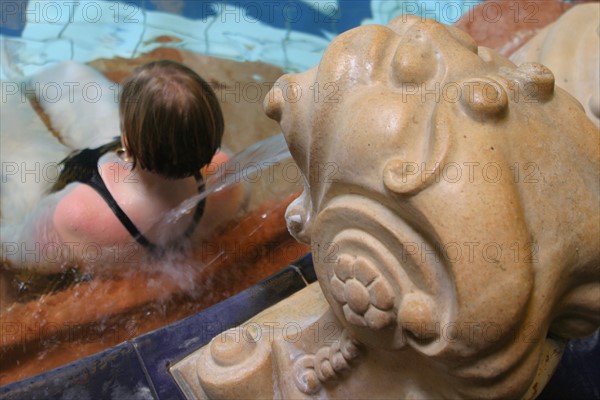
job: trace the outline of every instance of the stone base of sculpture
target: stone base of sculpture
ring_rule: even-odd
[[[394,362],[395,355],[362,346],[351,338],[332,314],[318,284],[314,283],[289,298],[266,310],[239,326],[224,332],[214,338],[209,344],[173,366],[170,370],[188,399],[214,399],[237,398],[269,399],[336,398],[430,398],[435,397],[435,390],[429,393],[423,389],[406,388],[406,381],[422,382],[433,378],[415,368],[411,358],[419,356],[405,351],[402,363]],[[533,399],[549,380],[562,355],[563,343],[547,338],[543,346],[542,362],[533,381],[523,399]],[[461,330],[455,326],[446,326],[442,335],[450,339],[459,335],[469,335],[468,330]],[[489,334],[491,339],[495,333],[491,328]]]

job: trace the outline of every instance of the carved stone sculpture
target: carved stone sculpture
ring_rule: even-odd
[[[510,57],[517,64],[528,62],[539,62],[550,68],[554,74],[557,84],[569,92],[581,102],[588,115],[596,125],[600,127],[600,78],[599,74],[600,66],[600,4],[596,2],[576,6],[571,9],[552,24],[545,28]]]
[[[172,369],[189,397],[232,398],[507,398],[532,397],[544,384],[545,355],[560,354],[561,342],[592,333],[600,323],[599,179],[600,161],[599,134],[576,100],[555,85],[553,72],[538,63],[516,65],[489,49],[480,47],[463,31],[425,19],[401,15],[387,26],[368,25],[343,33],[330,44],[318,66],[304,73],[282,76],[265,101],[267,115],[279,121],[295,161],[305,177],[305,191],[287,210],[288,229],[298,240],[311,244],[319,286],[313,285],[239,327],[226,332]]]

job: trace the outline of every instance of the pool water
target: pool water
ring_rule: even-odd
[[[97,58],[134,57],[164,45],[170,36],[179,40],[165,44],[197,53],[245,61],[260,61],[279,66],[287,71],[301,71],[316,65],[324,49],[333,37],[356,26],[372,23],[386,23],[400,14],[417,14],[451,24],[480,1],[452,1],[360,0],[206,1],[202,0],[182,1],[139,0],[128,2],[85,0],[74,2],[45,1],[8,1],[2,3],[3,56],[1,78],[11,78],[19,74],[28,75],[47,65],[66,59],[87,62]]]

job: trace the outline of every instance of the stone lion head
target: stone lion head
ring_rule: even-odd
[[[282,76],[265,99],[266,114],[280,123],[292,154],[306,180],[303,194],[288,209],[286,218],[290,232],[299,240],[311,244],[317,277],[332,310],[347,330],[369,348],[391,352],[400,360],[408,354],[452,384],[452,393],[478,397],[523,395],[538,368],[542,346],[549,337],[566,340],[589,335],[600,323],[600,152],[598,131],[575,99],[555,84],[552,72],[541,64],[530,63],[517,66],[492,50],[477,46],[471,37],[456,28],[418,17],[400,16],[387,26],[365,25],[342,34],[329,45],[319,65],[303,73]]]

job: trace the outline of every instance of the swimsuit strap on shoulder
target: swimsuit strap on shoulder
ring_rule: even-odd
[[[60,162],[64,167],[60,175],[57,183],[52,187],[51,192],[59,191],[72,182],[78,182],[86,184],[90,186],[102,197],[114,214],[135,240],[142,246],[156,255],[164,254],[164,249],[149,241],[139,230],[118,204],[106,186],[98,170],[98,161],[101,156],[120,147],[120,139],[116,138],[111,142],[98,148],[90,149],[84,149],[73,153]],[[184,237],[187,238],[192,235],[204,212],[205,206],[205,199],[202,199],[197,205],[191,222],[184,232]],[[198,192],[200,193],[204,190],[205,184],[200,172],[193,173],[198,185]]]
[[[159,248],[147,239],[139,230],[118,204],[112,195],[109,191],[97,170],[96,171],[87,183],[87,184],[96,190],[101,197],[102,197],[114,214],[131,235],[140,245],[149,250],[154,252]]]
[[[194,231],[202,216],[204,212],[206,199],[203,199],[198,202],[195,212],[194,211],[193,219],[190,224],[185,231],[184,235],[187,239]],[[202,193],[205,187],[204,181],[200,173],[196,172],[194,175],[198,186],[198,192]]]

